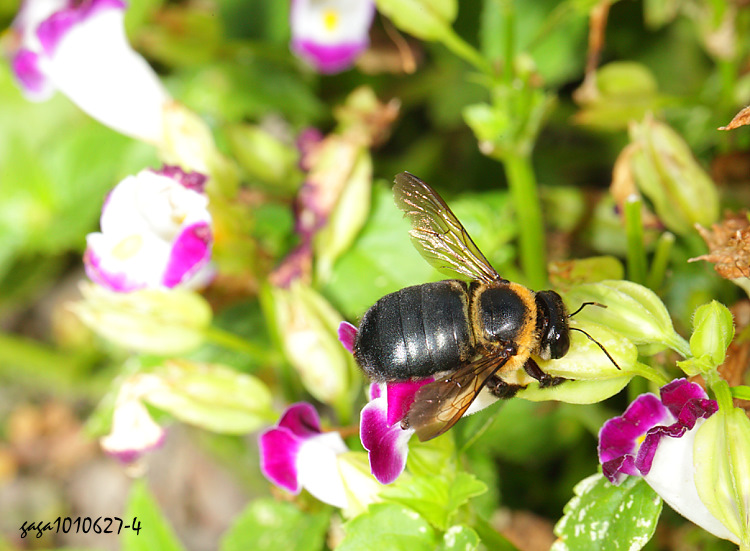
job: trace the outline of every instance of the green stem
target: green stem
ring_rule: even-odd
[[[51,382],[55,388],[58,385],[66,387],[73,386],[88,363],[86,356],[64,353],[34,340],[11,334],[0,334],[0,372],[9,378],[30,377]]]
[[[213,343],[228,349],[237,351],[245,354],[254,360],[262,364],[274,362],[278,359],[275,353],[260,347],[234,334],[217,327],[213,326],[205,330],[205,338]]]
[[[625,215],[627,246],[627,260],[628,276],[631,281],[640,284],[644,284],[646,280],[646,256],[643,244],[643,229],[641,219],[641,199],[634,195],[625,200]]]
[[[514,76],[515,40],[515,8],[512,0],[501,0],[504,13],[504,41],[503,80],[508,86],[512,83]]]
[[[721,411],[727,412],[731,411],[734,407],[731,390],[727,382],[719,376],[718,371],[713,371],[703,374],[715,396]]]
[[[472,65],[481,72],[492,78],[494,75],[491,65],[481,54],[481,53],[462,38],[451,28],[447,27],[445,32],[440,39],[443,44],[450,50],[459,57],[463,59]]]
[[[689,342],[675,332],[669,340],[665,342],[670,348],[679,354],[684,358],[688,358],[692,356]]]
[[[540,201],[534,172],[529,154],[510,152],[502,157],[517,218],[517,225],[519,229],[520,261],[529,286],[534,289],[542,289],[547,281],[545,236]]]
[[[656,384],[660,387],[663,386],[669,382],[668,378],[650,366],[647,365],[637,361],[633,366],[626,370],[640,376]]]
[[[667,268],[671,251],[676,237],[670,232],[665,232],[660,237],[656,245],[656,249],[654,255],[646,281],[647,287],[655,291],[659,289],[663,283]]]

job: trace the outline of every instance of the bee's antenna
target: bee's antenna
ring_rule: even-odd
[[[578,331],[582,333],[590,340],[596,344],[605,354],[608,358],[618,370],[621,370],[620,366],[617,363],[604,347],[590,335],[582,329],[571,327],[568,329]],[[598,304],[596,303],[584,303],[582,307],[588,304]],[[603,306],[602,304],[598,306]],[[576,313],[581,310],[580,309]]]
[[[607,306],[603,304],[597,302],[591,301],[587,302],[582,303],[580,307],[574,312],[568,315],[569,318],[571,318],[581,311],[584,307],[589,306],[591,305],[596,306],[603,308],[607,308]]]

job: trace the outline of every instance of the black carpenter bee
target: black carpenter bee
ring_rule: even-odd
[[[437,375],[436,380],[421,387],[402,424],[403,428],[412,427],[422,441],[436,437],[451,428],[466,411],[484,386],[499,398],[511,398],[522,386],[505,382],[502,375],[522,368],[543,387],[559,384],[563,379],[550,376],[539,367],[532,355],[544,360],[562,358],[570,348],[570,329],[568,321],[570,317],[559,294],[550,290],[537,292],[502,278],[486,259],[448,206],[432,188],[409,172],[403,172],[395,177],[394,195],[396,203],[410,221],[412,241],[422,256],[435,268],[470,281],[454,279],[428,283],[405,288],[381,298],[364,314],[355,338],[354,353],[356,361],[371,379],[382,382],[425,378]],[[596,343],[613,363],[617,365],[601,344]]]

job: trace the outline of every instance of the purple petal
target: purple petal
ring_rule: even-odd
[[[305,278],[309,277],[312,271],[312,259],[313,255],[312,244],[311,240],[305,240],[294,248],[273,271],[269,276],[269,281],[276,287],[284,289],[288,289],[293,282]]]
[[[301,488],[296,463],[297,456],[300,450],[301,442],[288,430],[284,428],[275,428],[264,432],[259,436],[260,464],[261,472],[274,484],[285,489],[294,494],[300,493]]]
[[[370,402],[384,395],[386,391],[386,383],[371,383],[369,390],[369,394]]]
[[[298,55],[309,62],[319,71],[324,74],[334,74],[345,70],[351,67],[354,63],[359,54],[367,48],[369,44],[369,40],[365,40],[361,42],[355,42],[335,44],[325,44],[319,43],[309,40],[293,40],[291,46],[293,51]]]
[[[159,170],[151,170],[156,174],[165,176],[174,180],[187,189],[203,194],[205,191],[205,186],[208,179],[206,175],[196,171],[186,172],[182,170],[179,166],[173,165],[165,165]]]
[[[639,474],[634,465],[635,455],[638,450],[639,439],[648,432],[651,428],[660,423],[671,423],[673,419],[667,409],[654,394],[645,394],[638,397],[627,409],[622,416],[608,420],[603,426],[599,434],[599,441],[598,452],[605,476],[613,483],[619,482],[623,478],[620,473],[634,475]]]
[[[388,382],[386,386],[387,390],[387,422],[389,426],[398,423],[405,417],[414,401],[415,396],[418,390],[424,385],[434,381],[433,377],[414,381],[392,382]]]
[[[52,56],[63,37],[75,26],[102,11],[110,9],[125,10],[127,6],[122,0],[91,0],[54,13],[37,27],[37,35],[44,51],[47,55]]]
[[[278,427],[285,429],[298,438],[305,439],[313,437],[321,434],[320,424],[320,420],[317,412],[313,406],[306,402],[300,402],[292,405],[287,409],[279,420]]]
[[[339,325],[338,332],[338,338],[341,343],[348,352],[353,353],[354,351],[354,344],[357,332],[357,328],[351,323],[344,321]]]
[[[46,76],[41,70],[39,66],[39,56],[35,53],[26,49],[19,49],[12,60],[12,69],[16,78],[22,86],[25,93],[29,95],[32,99],[44,99],[50,95],[52,88]]]
[[[404,470],[408,453],[408,442],[415,431],[401,429],[400,424],[388,425],[385,400],[381,398],[368,403],[361,412],[360,435],[363,446],[367,449],[372,473],[377,480],[383,484],[388,484],[396,480]]]
[[[198,270],[210,258],[212,241],[213,239],[210,225],[205,222],[200,222],[184,228],[173,244],[162,282],[164,286],[171,288],[181,283]]]
[[[634,465],[643,476],[647,475],[651,469],[656,451],[663,437],[680,438],[695,427],[696,422],[701,418],[706,419],[715,413],[718,409],[718,404],[713,400],[698,398],[691,398],[683,407],[680,413],[680,418],[674,423],[668,426],[656,426],[649,430],[638,452]]]
[[[698,385],[690,382],[683,378],[672,381],[664,386],[660,389],[661,400],[667,408],[668,407],[674,416],[678,417],[681,409],[687,402],[693,399],[703,399],[707,398],[705,391]]]

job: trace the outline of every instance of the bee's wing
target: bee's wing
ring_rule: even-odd
[[[463,226],[437,192],[421,180],[408,172],[402,172],[395,177],[394,195],[396,204],[410,220],[412,227],[410,233],[413,243],[422,256],[436,269],[461,277],[488,283],[503,280],[477,247]]]
[[[450,375],[439,379],[420,388],[406,417],[405,426],[415,429],[420,441],[426,441],[442,434],[451,428],[465,413],[491,376],[505,365],[513,354],[509,351],[503,353],[481,356],[471,362],[466,364]]]

